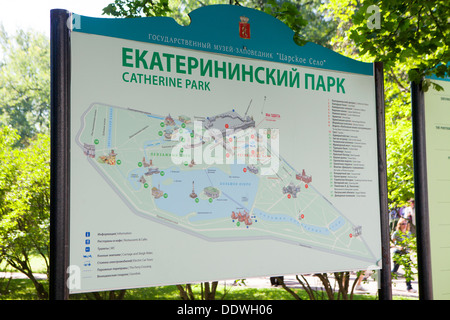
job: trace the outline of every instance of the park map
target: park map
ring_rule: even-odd
[[[240,115],[234,110],[214,115],[191,115],[163,113],[157,114],[131,108],[92,103],[83,114],[76,141],[89,163],[105,181],[104,188],[112,188],[120,199],[130,208],[131,213],[208,241],[240,241],[268,239],[366,261],[374,261],[374,256],[365,242],[361,227],[353,224],[314,186],[314,178],[301,163],[287,163],[281,155],[272,150],[270,141],[277,138],[276,131],[264,131],[264,138],[255,130],[249,140],[239,148],[230,148],[232,140],[241,132],[254,128],[255,124],[251,115]],[[209,150],[223,150],[225,161],[213,163],[193,157],[194,152]],[[227,161],[227,156],[241,154],[244,161]],[[223,134],[209,139],[205,132],[212,129]],[[226,135],[226,129],[234,129],[235,135]],[[275,159],[277,164],[276,170],[269,170]],[[253,155],[258,161],[248,161]],[[266,143],[258,144],[262,137]]]

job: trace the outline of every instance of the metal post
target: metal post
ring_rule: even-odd
[[[392,300],[391,276],[390,237],[388,205],[387,177],[386,146],[385,121],[384,87],[384,79],[383,64],[380,62],[375,62],[375,69],[376,102],[377,124],[378,150],[379,193],[380,201],[380,219],[381,231],[382,253],[382,269],[380,270],[379,297],[380,300]]]
[[[418,272],[419,299],[424,300],[433,300],[432,285],[432,273],[431,266],[429,224],[428,195],[427,173],[426,148],[424,98],[424,94],[421,87],[421,83],[417,84],[413,82],[411,86],[412,118],[413,148],[414,170],[415,204],[417,244]]]
[[[51,21],[51,139],[51,181],[50,194],[51,198],[50,215],[50,271],[49,288],[51,300],[68,300],[67,271],[69,260],[69,194],[70,118],[70,32],[67,26],[67,22],[70,16],[69,11],[58,9],[50,11]]]

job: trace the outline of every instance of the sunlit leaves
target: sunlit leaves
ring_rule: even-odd
[[[364,53],[367,53],[377,61],[383,62],[386,67],[392,67],[398,62],[412,61],[412,68],[417,70],[408,74],[408,80],[417,82],[424,77],[434,74],[440,77],[450,73],[450,65],[446,65],[450,60],[450,25],[447,20],[450,15],[450,4],[447,0],[427,1],[415,1],[395,0],[387,1],[365,0],[353,17],[353,25],[350,31],[350,38],[354,41],[356,46],[364,47]],[[378,5],[382,16],[380,28],[374,29],[368,28],[367,23],[368,15],[366,11],[369,5]]]
[[[6,259],[13,266],[28,265],[30,255],[39,253],[43,258],[47,259],[49,247],[50,183],[50,140],[48,135],[40,134],[29,140],[29,145],[24,148],[13,147],[19,139],[16,131],[7,126],[3,126],[0,130],[0,255]]]
[[[161,0],[157,1],[149,0],[116,0],[103,9],[103,13],[109,15],[117,17],[124,17],[129,18],[159,16],[166,16],[172,11],[169,7],[169,0]]]
[[[0,63],[0,125],[7,123],[18,130],[21,139],[18,143],[23,144],[27,138],[31,138],[38,133],[45,133],[49,131],[50,111],[50,52],[49,39],[42,34],[36,33],[31,31],[27,32],[20,30],[13,36],[7,35],[4,30],[0,27],[0,49],[3,53],[3,57]]]

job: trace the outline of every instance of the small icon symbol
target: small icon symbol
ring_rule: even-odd
[[[248,23],[249,19],[249,18],[242,16],[240,18],[241,21],[239,23],[239,34],[241,38],[246,39],[250,39],[250,24]]]

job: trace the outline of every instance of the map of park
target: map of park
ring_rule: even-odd
[[[76,137],[76,142],[84,153],[88,162],[115,192],[134,214],[210,241],[229,241],[270,239],[362,260],[376,262],[373,254],[365,243],[361,227],[353,224],[327,199],[314,186],[314,179],[300,163],[288,163],[270,147],[272,139],[277,139],[276,132],[266,131],[268,144],[259,143],[263,137],[259,134],[255,134],[253,146],[251,140],[241,148],[230,148],[224,141],[235,137],[226,135],[226,129],[235,130],[236,134],[255,127],[252,116],[239,114],[233,110],[208,117],[204,115],[158,114],[127,108],[94,103],[84,113],[81,120],[82,125]],[[200,151],[204,153],[208,148],[222,151],[225,159],[222,163],[211,163],[207,161],[200,161],[192,155]],[[279,166],[269,174],[261,174],[273,164],[275,157]],[[245,161],[229,163],[227,157],[236,157],[239,153]],[[221,135],[210,137],[206,133],[213,129]],[[250,162],[250,156],[255,156],[256,161]]]

